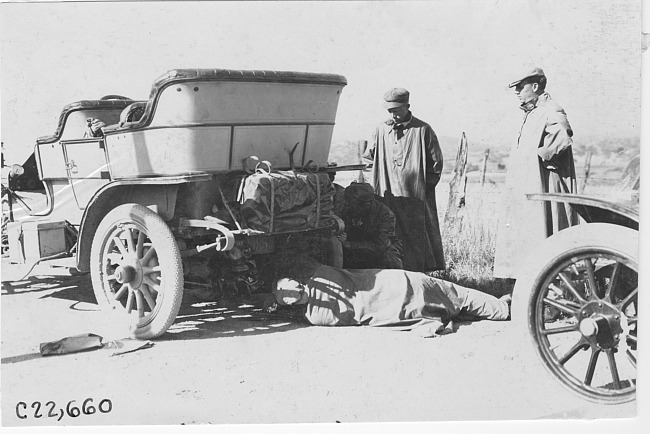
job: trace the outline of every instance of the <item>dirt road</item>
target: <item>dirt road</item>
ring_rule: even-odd
[[[2,316],[2,422],[3,426],[70,425],[276,423],[310,422],[331,423],[413,421],[624,418],[636,415],[635,403],[613,406],[592,404],[565,391],[523,351],[522,334],[509,322],[460,323],[453,334],[427,340],[414,334],[373,328],[337,328],[311,327],[281,318],[269,318],[251,304],[222,305],[198,300],[191,292],[186,294],[180,314],[171,329],[150,348],[114,357],[112,348],[60,356],[40,357],[38,344],[88,332],[111,338],[111,328],[95,304],[88,275],[71,276],[66,269],[37,268],[36,274],[23,281],[10,281],[21,272],[3,263]],[[70,417],[65,407],[80,407],[89,398],[86,406],[103,407],[91,414]]]

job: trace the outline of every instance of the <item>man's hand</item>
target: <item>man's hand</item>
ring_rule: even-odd
[[[342,232],[341,234],[337,235],[337,239],[341,242],[341,244],[344,249],[348,249],[350,248],[350,244],[347,240],[347,236],[346,232]]]

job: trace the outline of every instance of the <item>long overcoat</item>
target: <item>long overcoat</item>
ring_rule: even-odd
[[[382,123],[376,128],[373,138],[364,154],[364,160],[373,163],[372,175],[375,194],[382,197],[384,202],[393,212],[396,218],[396,232],[403,244],[404,250],[403,267],[407,270],[424,272],[445,269],[445,262],[435,196],[435,187],[439,181],[443,165],[443,156],[436,136],[430,125],[411,115],[411,120],[402,125],[394,125],[391,120]]]
[[[573,132],[563,108],[553,101],[548,93],[543,93],[535,104],[522,108],[525,113],[517,142],[513,145],[507,165],[508,169],[504,189],[504,200],[500,215],[497,232],[494,271],[494,277],[507,278],[516,278],[518,271],[528,256],[545,238],[562,229],[577,224],[577,215],[570,207],[562,203],[527,200],[526,193],[575,193],[577,189],[572,147]]]

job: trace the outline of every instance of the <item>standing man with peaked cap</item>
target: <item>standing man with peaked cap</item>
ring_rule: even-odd
[[[373,163],[372,173],[375,192],[393,212],[396,218],[396,231],[404,246],[403,267],[407,270],[424,272],[445,269],[445,263],[435,197],[435,188],[440,179],[443,166],[443,157],[436,135],[430,125],[412,115],[409,102],[409,92],[402,88],[393,88],[384,94],[384,106],[392,117],[377,127],[372,139],[364,155],[365,161]]]
[[[524,112],[517,142],[511,148],[505,185],[505,193],[497,231],[494,276],[504,278],[516,278],[518,268],[538,243],[554,233],[573,225],[577,224],[577,214],[565,203],[527,200],[526,193],[577,193],[576,180],[572,149],[573,132],[563,108],[556,103],[546,91],[547,78],[541,68],[535,67],[520,75],[509,87],[514,89],[520,101],[520,109]]]

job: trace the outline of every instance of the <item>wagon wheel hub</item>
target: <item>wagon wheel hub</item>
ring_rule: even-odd
[[[621,324],[621,314],[619,310],[613,306],[601,301],[596,302],[590,302],[583,307],[580,313],[579,329],[586,341],[593,347],[600,349],[608,349],[615,348],[619,341],[619,337],[623,331]]]
[[[124,266],[120,266],[114,271],[114,275],[119,283],[131,283],[135,278],[137,273],[135,267],[128,265]]]

